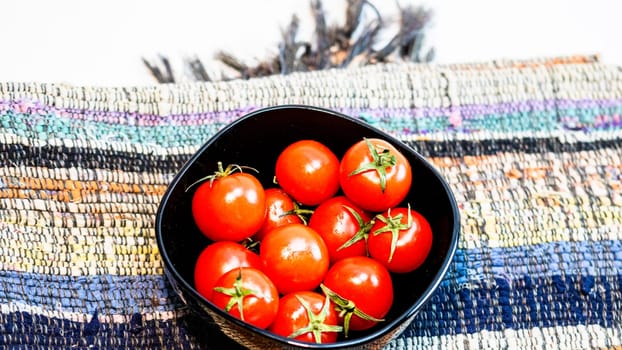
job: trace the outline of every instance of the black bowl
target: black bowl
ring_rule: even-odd
[[[207,141],[183,167],[173,180],[162,199],[156,216],[156,236],[166,276],[182,301],[198,316],[200,332],[208,332],[207,340],[216,347],[220,347],[212,340],[223,341],[222,333],[248,348],[268,349],[299,348],[325,349],[346,348],[380,348],[400,334],[429,299],[445,275],[455,253],[460,228],[459,212],[451,190],[436,170],[419,154],[393,137],[363,122],[330,110],[307,106],[288,105],[272,107],[252,112],[227,126]],[[193,288],[193,268],[198,255],[209,242],[197,229],[192,218],[190,205],[193,192],[184,190],[198,179],[214,172],[218,162],[251,166],[259,170],[258,178],[266,187],[271,186],[277,155],[289,144],[300,139],[313,139],[323,143],[341,157],[349,146],[364,138],[384,138],[398,148],[410,160],[414,181],[406,201],[427,218],[431,225],[434,234],[432,250],[424,264],[414,272],[393,275],[395,295],[394,304],[385,321],[365,332],[351,333],[348,338],[333,344],[311,344],[287,339],[249,325],[216,308]]]

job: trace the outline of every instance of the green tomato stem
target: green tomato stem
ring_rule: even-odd
[[[302,221],[304,225],[308,225],[308,220],[307,215],[311,216],[314,212],[314,210],[308,209],[304,209],[299,207],[298,203],[294,202],[294,208],[279,215],[279,217],[282,217],[290,215],[295,215]]]
[[[330,305],[330,299],[326,296],[322,308],[318,314],[313,313],[310,304],[300,296],[296,295],[296,297],[306,311],[309,320],[308,325],[297,330],[288,336],[290,338],[295,338],[310,331],[313,335],[315,342],[319,344],[322,343],[321,339],[322,333],[329,332],[341,332],[343,328],[337,325],[329,325],[325,323],[326,318],[328,314]]]
[[[389,150],[385,148],[380,154],[368,139],[364,138],[372,157],[372,161],[366,164],[364,164],[350,173],[348,176],[352,176],[363,173],[369,171],[375,171],[378,173],[380,185],[382,193],[384,193],[386,186],[386,169],[395,165],[396,165],[397,161],[395,155],[391,154]]]
[[[353,301],[344,298],[330,289],[322,283],[320,287],[323,292],[336,306],[336,310],[339,312],[339,316],[344,318],[344,323],[343,327],[344,335],[347,338],[348,337],[350,320],[353,315],[355,315],[362,319],[375,322],[381,322],[385,319],[379,319],[367,314],[358,308]]]
[[[244,288],[242,283],[242,270],[241,267],[232,288],[214,287],[214,291],[219,292],[231,297],[225,307],[225,311],[228,312],[233,308],[233,306],[237,305],[241,320],[245,321],[243,311],[243,301],[246,296],[253,295],[257,295],[257,292],[247,288]]]
[[[391,210],[389,209],[387,213],[387,217],[385,217],[381,214],[377,214],[376,218],[386,225],[376,230],[372,234],[376,236],[383,233],[390,232],[391,234],[391,244],[389,257],[388,262],[392,261],[394,253],[397,247],[397,243],[399,236],[399,232],[402,230],[407,230],[411,228],[413,223],[411,214],[410,209],[410,205],[408,205],[407,223],[405,225],[401,222],[403,218],[403,214],[399,214],[395,216],[391,216]]]
[[[211,186],[215,180],[228,176],[232,174],[237,171],[243,173],[245,169],[251,170],[259,174],[259,171],[253,167],[237,165],[238,164],[230,164],[224,169],[221,161],[217,161],[217,170],[212,174],[201,178],[191,184],[187,188],[186,186],[185,192],[187,192],[193,187],[198,184],[209,180]]]
[[[368,235],[372,227],[374,222],[373,220],[369,222],[365,223],[359,213],[349,206],[343,205],[343,206],[355,219],[359,225],[359,229],[355,235],[346,242],[339,247],[336,251],[339,251],[353,245],[354,244],[361,240],[365,240],[367,242]]]

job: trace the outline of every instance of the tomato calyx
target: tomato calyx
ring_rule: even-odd
[[[355,219],[360,228],[358,232],[351,238],[340,246],[336,251],[340,251],[341,250],[349,247],[361,240],[367,241],[368,236],[371,229],[374,224],[374,219],[366,223],[362,218],[360,214],[350,207],[345,205],[341,206],[346,209]]]
[[[375,322],[381,322],[385,319],[379,319],[367,314],[358,308],[354,302],[345,298],[344,298],[327,287],[323,283],[319,285],[321,289],[327,297],[329,299],[336,305],[336,309],[339,313],[339,317],[344,318],[343,327],[344,335],[347,339],[348,335],[350,321],[353,315],[355,315],[362,319]]]
[[[245,322],[243,311],[243,301],[246,296],[256,295],[258,293],[256,291],[243,287],[242,282],[242,269],[240,268],[236,279],[234,283],[232,288],[218,287],[214,287],[214,291],[219,292],[231,297],[226,306],[225,307],[225,311],[228,312],[233,308],[233,306],[237,305],[241,320]]]
[[[188,186],[185,190],[186,192],[193,187],[198,184],[209,180],[210,186],[211,187],[214,181],[221,178],[231,175],[237,171],[243,173],[245,168],[253,171],[259,174],[259,171],[252,167],[235,164],[230,164],[224,169],[221,161],[217,161],[217,170],[212,174],[199,179],[193,183]]]
[[[388,262],[391,262],[395,251],[397,247],[397,243],[399,232],[403,230],[407,230],[411,228],[413,224],[412,216],[410,210],[410,205],[408,205],[408,210],[407,223],[402,223],[403,215],[402,213],[391,217],[390,208],[387,212],[387,218],[381,214],[377,214],[376,219],[377,219],[385,224],[385,226],[376,230],[372,234],[376,236],[383,233],[390,232],[392,236],[391,241],[390,253],[389,255]]]
[[[283,217],[291,215],[295,215],[296,216],[301,220],[304,225],[308,225],[308,217],[306,216],[313,214],[314,210],[301,208],[300,207],[298,203],[294,201],[294,208],[279,215],[279,217]]]
[[[360,174],[369,171],[376,171],[378,175],[382,193],[384,193],[386,186],[386,169],[395,165],[396,165],[397,161],[396,157],[391,153],[389,149],[385,149],[379,153],[378,151],[366,137],[365,141],[370,152],[372,157],[372,161],[368,163],[363,165],[351,172],[348,176],[352,176]]]
[[[251,237],[249,237],[242,241],[241,244],[242,246],[249,250],[253,252],[258,253],[260,242],[255,240]]]
[[[322,308],[317,315],[313,312],[310,304],[300,296],[296,295],[296,298],[306,311],[309,320],[308,325],[297,330],[288,336],[288,338],[295,338],[303,334],[310,332],[312,333],[316,343],[321,343],[322,333],[331,332],[342,332],[343,327],[336,325],[330,325],[325,323],[325,320],[328,314],[330,305],[330,299],[326,297]]]

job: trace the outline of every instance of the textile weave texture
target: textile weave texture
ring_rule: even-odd
[[[442,348],[455,349],[498,348],[610,348],[622,346],[622,68],[600,63],[595,57],[581,56],[457,65],[386,64],[360,68],[303,73],[241,81],[107,88],[31,83],[0,83],[0,345],[4,347],[52,348],[221,348],[224,340],[204,335],[166,281],[155,238],[154,221],[159,201],[176,172],[195,151],[221,128],[254,109],[280,104],[305,104],[329,108],[362,120],[393,135],[428,158],[449,183],[460,206],[462,231],[454,263],[431,300],[400,337],[389,344],[388,349]]]

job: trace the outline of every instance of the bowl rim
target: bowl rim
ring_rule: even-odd
[[[316,106],[297,104],[281,104],[257,109],[243,115],[223,127],[202,144],[182,166],[168,185],[166,190],[160,201],[156,214],[155,227],[156,239],[159,252],[167,272],[167,279],[171,273],[176,280],[175,283],[180,284],[194,297],[202,301],[209,307],[210,311],[215,312],[227,320],[270,339],[294,347],[305,348],[332,349],[361,346],[388,334],[420,311],[423,306],[427,303],[444,278],[453,260],[457,249],[460,233],[460,215],[455,197],[447,182],[430,162],[414,149],[392,135],[368,123],[334,110]],[[234,317],[217,307],[197,292],[195,288],[187,281],[181,275],[174,266],[163,244],[162,225],[162,215],[174,189],[191,166],[204,152],[219,137],[246,120],[271,111],[281,109],[308,110],[329,115],[360,125],[377,133],[390,142],[397,144],[406,149],[419,159],[424,166],[439,180],[448,197],[454,219],[450,244],[447,254],[431,282],[415,303],[391,321],[383,324],[372,332],[353,339],[346,339],[333,343],[313,344],[286,338],[249,324]]]

